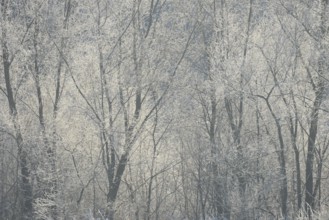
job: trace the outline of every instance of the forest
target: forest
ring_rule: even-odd
[[[329,219],[329,206],[329,0],[80,0],[0,0],[0,220],[231,220],[302,220]]]

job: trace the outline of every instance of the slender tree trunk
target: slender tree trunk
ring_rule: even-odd
[[[269,99],[270,95],[274,88],[274,86],[267,98],[263,97],[266,102],[268,108],[276,125],[279,142],[280,151],[278,153],[280,167],[281,181],[280,197],[281,203],[281,213],[285,220],[288,216],[288,190],[287,173],[286,169],[285,152],[285,147],[284,143],[282,130],[279,118],[276,115],[273,110],[271,105],[270,104]]]
[[[313,103],[311,115],[310,116],[311,122],[309,130],[308,143],[307,153],[305,181],[305,211],[306,209],[310,219],[312,218],[312,213],[314,209],[315,199],[313,196],[314,194],[313,179],[313,167],[315,151],[315,146],[318,129],[319,111],[321,105],[323,100],[323,96],[325,91],[324,79],[322,78],[325,73],[326,67],[327,66],[325,58],[326,56],[322,50],[318,62],[318,67],[319,81],[317,85],[312,81],[315,92],[315,99]],[[322,42],[325,38],[327,34],[328,30],[327,25],[327,12],[328,0],[321,0],[320,19],[321,19],[320,28],[320,49],[325,50],[324,46],[324,42]]]
[[[316,96],[314,101],[313,104],[311,115],[311,122],[309,130],[308,144],[307,153],[306,165],[305,196],[305,210],[307,210],[307,212],[310,218],[311,218],[312,212],[314,208],[313,185],[313,169],[315,150],[315,145],[317,134],[318,129],[319,111],[322,102],[324,89],[324,87],[321,82],[320,84],[317,91],[316,92]]]
[[[301,175],[300,158],[300,154],[299,149],[297,144],[298,126],[298,115],[297,106],[294,95],[292,89],[291,92],[291,97],[293,105],[294,113],[294,118],[288,111],[289,117],[289,124],[290,136],[294,153],[295,158],[296,178],[297,198],[297,211],[299,212],[302,208],[302,182]],[[281,96],[282,96],[286,106],[287,106],[289,112],[289,106],[287,101],[284,97],[284,95],[281,89],[280,90]]]
[[[290,128],[290,135],[292,143],[292,147],[294,152],[295,157],[296,177],[297,199],[297,211],[300,211],[302,207],[302,184],[301,175],[300,158],[300,154],[299,149],[297,145],[297,139],[298,123],[298,119],[296,105],[295,101],[293,99],[295,111],[295,120],[290,116],[289,120],[290,124],[289,126]]]
[[[230,209],[227,203],[226,193],[224,187],[225,184],[223,179],[219,175],[217,160],[216,160],[218,156],[218,149],[216,145],[215,135],[217,116],[217,104],[215,96],[215,89],[213,88],[212,87],[210,96],[211,102],[211,113],[210,120],[209,133],[211,148],[211,163],[213,179],[213,201],[214,209],[218,218],[230,219]]]
[[[7,20],[7,14],[8,0],[1,0],[2,26],[2,39],[1,43],[2,49],[2,58],[4,75],[6,87],[7,97],[10,113],[14,127],[15,131],[15,136],[18,149],[18,163],[20,168],[20,172],[21,176],[19,180],[20,184],[19,196],[20,198],[20,209],[19,219],[32,219],[33,207],[32,191],[32,187],[30,181],[30,171],[28,165],[27,152],[26,147],[23,142],[23,139],[18,120],[18,114],[17,110],[11,82],[11,73],[10,68],[13,58],[10,58],[9,51],[7,44],[7,28],[6,24]]]

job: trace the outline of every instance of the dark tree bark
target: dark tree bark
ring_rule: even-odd
[[[306,209],[309,216],[310,217],[311,217],[313,209],[314,209],[314,203],[315,199],[313,196],[314,192],[312,191],[314,190],[313,183],[313,170],[314,158],[316,151],[315,145],[318,129],[319,111],[323,98],[324,87],[323,83],[320,83],[317,88],[315,100],[314,99],[311,115],[311,122],[309,130],[308,144],[307,151],[306,167],[305,194],[305,211]]]
[[[268,94],[267,97],[261,96],[257,96],[265,100],[266,104],[275,123],[276,128],[279,141],[279,143],[278,160],[280,165],[281,183],[280,195],[281,209],[281,213],[285,220],[288,216],[288,189],[287,174],[286,167],[285,150],[285,146],[283,136],[282,128],[280,122],[280,120],[275,113],[269,101],[271,94],[276,86],[274,86]]]
[[[315,96],[310,117],[311,121],[309,131],[307,153],[305,181],[305,209],[311,219],[312,217],[312,213],[315,207],[314,208],[315,203],[313,178],[313,170],[314,158],[316,151],[316,146],[315,146],[318,130],[319,113],[320,109],[322,103],[325,90],[324,75],[328,65],[326,63],[324,51],[325,51],[324,44],[325,38],[327,34],[328,30],[327,25],[328,20],[327,15],[328,0],[321,0],[320,17],[320,35],[318,39],[320,47],[320,56],[318,62],[318,82],[314,82],[310,74],[308,74],[312,84],[315,92]]]
[[[26,146],[24,146],[23,139],[18,120],[18,114],[11,81],[11,70],[10,70],[14,57],[10,57],[10,53],[7,44],[8,39],[7,36],[7,30],[6,23],[8,20],[7,10],[9,1],[5,0],[1,0],[2,26],[2,39],[1,43],[2,49],[2,56],[3,70],[6,87],[6,93],[11,116],[15,131],[15,137],[17,145],[18,151],[18,163],[20,168],[20,172],[21,176],[19,182],[20,180],[19,198],[20,196],[20,208],[19,219],[32,219],[33,206],[32,191],[32,187],[30,181],[30,171],[28,165],[27,153]]]

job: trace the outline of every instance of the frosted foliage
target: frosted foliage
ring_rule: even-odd
[[[244,1],[202,0],[127,0],[119,1],[97,0],[51,0],[15,1],[3,0],[0,5],[1,40],[0,109],[0,219],[142,219],[146,220],[179,219],[203,220],[226,219],[248,220],[253,219],[326,219],[329,192],[327,188],[328,158],[329,149],[328,86],[328,32],[329,6],[326,0],[307,1],[255,0]]]

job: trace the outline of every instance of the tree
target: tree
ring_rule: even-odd
[[[33,209],[32,202],[32,187],[30,181],[30,170],[28,166],[27,151],[27,146],[24,144],[18,117],[17,105],[13,89],[11,76],[11,66],[15,59],[15,52],[11,53],[9,46],[8,34],[8,30],[10,22],[9,17],[9,11],[10,3],[6,0],[2,0],[1,3],[1,8],[2,20],[1,24],[2,28],[2,37],[1,41],[2,51],[2,56],[3,70],[6,88],[5,92],[7,97],[9,109],[14,131],[14,137],[17,145],[18,153],[17,153],[20,172],[21,178],[19,178],[20,210],[19,219],[28,219],[32,218],[32,213]],[[24,42],[24,35],[21,42]],[[27,31],[29,30],[29,26],[27,26]]]
[[[1,0],[1,50],[0,105],[7,108],[0,108],[0,219],[95,219],[206,219],[215,218],[228,219],[325,218],[328,193],[326,175],[328,167],[328,85],[327,38],[328,2],[324,0],[308,1],[279,1],[172,0],[137,0],[109,1],[105,0],[21,1]]]

